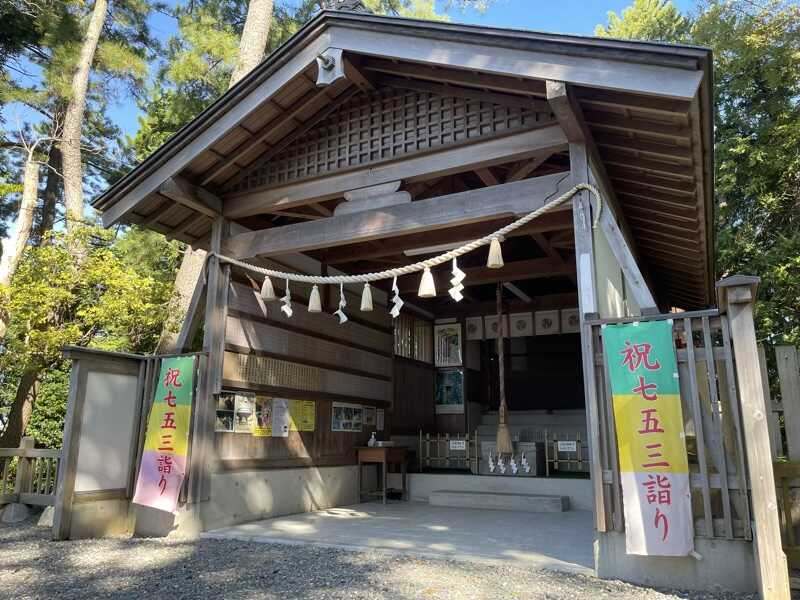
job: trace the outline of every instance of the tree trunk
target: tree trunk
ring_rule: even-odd
[[[187,247],[183,257],[181,265],[176,277],[168,311],[168,316],[161,333],[156,352],[160,354],[165,354],[179,352],[185,350],[176,346],[181,326],[186,317],[193,293],[201,274],[206,255],[204,250]]]
[[[56,209],[60,195],[61,186],[62,186],[61,174],[63,166],[61,150],[57,144],[52,144],[48,156],[48,170],[46,174],[44,193],[44,197],[38,222],[36,225],[34,236],[40,244],[46,243],[48,234],[53,228],[55,220]]]
[[[36,394],[36,384],[38,377],[38,371],[25,371],[22,375],[18,385],[14,401],[9,412],[8,421],[5,428],[0,436],[0,448],[17,448],[23,436],[33,410]]]
[[[257,66],[263,59],[267,43],[273,12],[273,0],[250,0],[247,16],[240,41],[239,54],[236,66],[231,76],[229,89]]]
[[[183,257],[176,279],[170,303],[170,317],[164,325],[157,349],[157,353],[167,353],[179,351],[175,347],[180,327],[186,316],[193,292],[202,271],[202,267],[206,257],[205,251],[188,248]],[[240,42],[240,51],[236,66],[231,76],[229,88],[234,85],[261,62],[265,53],[273,11],[273,0],[250,0],[247,17]]]
[[[39,164],[29,155],[24,167],[23,186],[22,198],[16,222],[17,227],[14,238],[10,246],[10,252],[0,267],[0,286],[8,286],[18,266],[29,240],[35,211],[37,205],[39,178]],[[7,327],[8,316],[0,313],[0,340],[4,339]]]
[[[95,53],[106,17],[108,4],[106,0],[96,0],[81,51],[79,61],[72,82],[70,99],[65,113],[61,146],[63,169],[66,223],[69,229],[83,221],[84,202],[82,184],[81,145],[82,131],[90,73]]]

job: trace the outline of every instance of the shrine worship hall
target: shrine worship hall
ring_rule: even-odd
[[[548,568],[671,588],[764,591],[779,563],[767,490],[749,475],[768,464],[757,450],[762,426],[753,423],[751,375],[753,277],[714,281],[712,53],[703,48],[459,25],[371,15],[360,2],[342,2],[342,8],[322,11],[236,85],[95,201],[105,226],[130,225],[157,231],[199,253],[195,285],[176,324],[172,351],[152,357],[65,348],[74,365],[53,529],[59,539],[126,534],[150,536],[186,535],[363,549]]]

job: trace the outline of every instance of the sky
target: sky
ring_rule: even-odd
[[[472,9],[465,11],[452,8],[448,14],[452,22],[490,26],[529,29],[552,33],[567,33],[583,35],[593,35],[595,25],[607,22],[607,11],[614,11],[618,13],[631,4],[633,0],[561,0],[548,2],[539,0],[495,0],[486,12],[482,13]],[[127,135],[134,135],[138,128],[138,118],[140,111],[130,98],[117,104],[110,110],[110,116]],[[165,41],[176,29],[174,21],[161,13],[151,19],[152,31]],[[694,4],[692,0],[672,0],[681,12],[687,12]],[[445,0],[436,0],[440,13]]]

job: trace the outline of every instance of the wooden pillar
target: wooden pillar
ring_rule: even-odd
[[[607,531],[614,526],[606,522],[606,510],[604,498],[603,473],[601,458],[600,408],[595,377],[594,354],[591,326],[585,320],[598,317],[591,206],[588,192],[582,191],[573,199],[573,221],[575,244],[581,339],[582,367],[590,457],[590,472],[595,498],[595,516],[598,533]],[[586,145],[582,143],[569,143],[570,163],[573,185],[589,182],[589,163]]]
[[[753,309],[759,277],[734,276],[717,282],[720,309],[728,312],[736,369],[736,374],[741,404],[746,456],[751,488],[756,564],[760,598],[764,600],[788,600],[790,596],[787,563],[782,547],[780,527],[764,394],[761,379],[753,314]]]
[[[210,478],[213,462],[215,409],[216,397],[221,391],[222,370],[230,279],[230,265],[223,265],[213,253],[220,252],[223,240],[229,233],[229,222],[219,215],[213,222],[209,251],[213,254],[209,257],[206,269],[207,274],[203,350],[207,355],[201,358],[198,386],[195,401],[195,413],[192,434],[192,451],[188,495],[188,501],[194,503],[208,500],[210,491]]]

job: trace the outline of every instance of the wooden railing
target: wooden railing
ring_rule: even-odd
[[[625,319],[606,319],[591,322],[595,355],[595,371],[602,444],[600,450],[604,486],[603,502],[608,522],[616,531],[624,531],[624,522],[615,427],[610,390],[603,352],[602,325],[608,323],[659,320],[671,320],[679,371],[679,379],[689,462],[696,537],[751,540],[749,495],[747,489],[742,423],[736,385],[734,359],[728,317],[716,310],[703,311],[647,316]]]
[[[758,350],[770,437],[770,448],[774,462],[773,467],[778,499],[783,548],[791,568],[800,568],[800,482],[800,363],[797,350],[794,346],[780,345],[765,348],[762,344]],[[768,358],[775,358],[774,369],[768,369]],[[772,390],[778,394],[773,398]]]
[[[26,437],[21,440],[20,448],[0,448],[0,505],[17,502],[23,504],[47,506],[54,505],[57,476],[61,454],[60,450],[35,448],[33,438]]]

